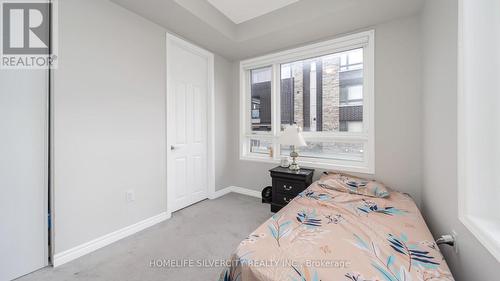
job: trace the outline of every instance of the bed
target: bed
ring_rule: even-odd
[[[220,277],[220,281],[342,281],[373,281],[377,280],[396,281],[425,281],[454,280],[444,259],[413,200],[407,195],[390,190],[388,198],[381,198],[343,192],[327,188],[318,181],[301,193],[286,206],[258,228],[240,243]]]

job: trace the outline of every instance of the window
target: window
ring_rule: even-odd
[[[458,203],[459,219],[467,228],[500,263],[500,209],[499,205],[500,195],[500,182],[498,174],[500,170],[500,115],[498,110],[500,87],[497,76],[500,72],[500,49],[493,42],[500,42],[500,30],[499,25],[490,25],[492,21],[498,20],[498,10],[500,6],[499,1],[484,1],[460,0],[459,26],[461,27],[459,39],[458,114],[458,160]]]
[[[306,132],[332,132],[349,131],[350,126],[357,132],[361,132],[363,125],[363,47],[343,52],[289,63],[281,64],[281,85],[280,89],[281,107],[281,130],[285,125],[296,124]],[[356,66],[349,65],[349,61],[354,61]]]
[[[268,67],[264,68],[256,69],[251,70],[251,117],[252,131],[271,131],[271,82],[272,68]]]
[[[374,173],[373,105],[374,91],[373,87],[374,55],[373,40],[375,32],[369,31],[325,42],[241,62],[240,68],[241,76],[241,159],[271,162],[279,162],[280,158],[290,153],[290,148],[278,145],[279,137],[286,126],[296,124],[303,129],[303,133],[308,146],[299,149],[300,161],[305,166],[368,173]]]

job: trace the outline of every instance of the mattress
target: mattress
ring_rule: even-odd
[[[341,192],[321,187],[316,182],[294,199],[285,207],[264,223],[240,243],[220,277],[223,281],[329,281],[351,280],[356,281],[378,280],[397,281],[425,281],[454,280],[452,275],[419,210],[413,200],[407,195],[393,191],[388,198],[376,198]]]

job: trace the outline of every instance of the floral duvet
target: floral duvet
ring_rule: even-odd
[[[425,281],[454,280],[445,261],[413,200],[408,196],[398,192],[392,192],[388,198],[376,198],[340,192],[324,188],[315,183],[258,228],[243,241],[232,256],[230,266],[221,273],[220,280],[227,281],[350,281],[384,280],[389,281]]]

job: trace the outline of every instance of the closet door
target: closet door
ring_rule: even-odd
[[[0,253],[0,280],[10,280],[26,274],[46,266],[48,262],[47,197],[47,165],[47,120],[48,70],[0,70]]]

